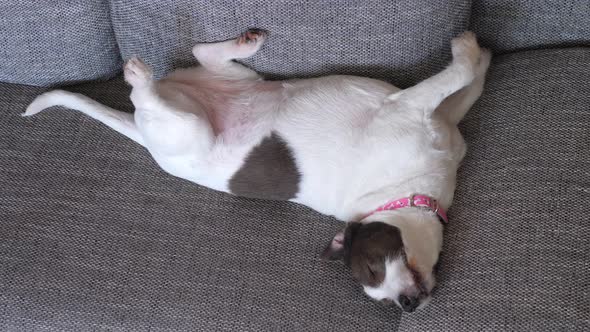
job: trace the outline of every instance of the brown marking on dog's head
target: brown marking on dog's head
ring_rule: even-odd
[[[278,200],[288,200],[294,198],[299,190],[300,175],[292,152],[290,148],[287,144],[277,133],[273,132],[270,136],[263,139],[260,144],[253,148],[238,171],[233,175],[229,182],[230,191],[234,194],[245,197]]]
[[[339,232],[325,249],[321,256],[325,259],[342,259],[350,268],[352,275],[363,287],[366,294],[372,298],[383,303],[395,303],[405,311],[411,312],[428,303],[435,283],[433,271],[424,268],[424,257],[406,256],[408,249],[402,229],[384,222],[373,221],[368,223],[353,222],[348,224],[344,231]],[[421,241],[426,238],[416,238],[408,237],[416,241]],[[416,245],[414,242],[408,245]]]
[[[403,250],[403,244],[400,232],[398,228],[381,222],[374,222],[367,224],[355,222],[348,224],[344,232],[337,234],[330,244],[326,248],[322,254],[322,258],[329,259],[334,259],[343,258],[345,262],[351,269],[353,277],[363,285],[374,287],[382,283],[385,276],[385,265],[386,259],[394,259],[402,254]]]

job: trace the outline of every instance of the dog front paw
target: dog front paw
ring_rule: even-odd
[[[151,70],[142,60],[137,57],[132,57],[125,63],[124,70],[124,75],[125,79],[128,83],[134,87],[138,87],[146,85],[150,83],[153,75]]]

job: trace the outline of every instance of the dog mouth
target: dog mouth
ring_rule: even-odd
[[[399,295],[393,295],[395,296],[379,299],[374,299],[382,305],[389,307],[395,306],[401,309],[405,312],[410,313],[421,309],[427,306],[432,301],[433,295],[436,289],[436,285],[429,290],[425,282],[418,283],[416,279],[415,284],[399,293]]]

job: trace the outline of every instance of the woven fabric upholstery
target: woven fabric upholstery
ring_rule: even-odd
[[[470,29],[477,33],[482,45],[492,48],[496,52],[508,52],[523,49],[533,49],[563,46],[590,46],[590,0],[473,0],[473,5]]]
[[[247,29],[255,27],[269,30],[270,36],[265,45],[253,58],[241,61],[268,78],[300,77],[317,76],[330,73],[354,74],[383,79],[402,87],[414,84],[438,71],[448,64],[450,57],[450,39],[467,28],[471,2],[466,0],[441,1],[437,0],[393,1],[385,0],[360,2],[351,0],[319,1],[306,1],[292,0],[263,2],[248,0],[182,0],[171,3],[134,0],[111,0],[113,23],[123,58],[138,55],[154,68],[157,77],[161,77],[174,68],[196,64],[190,50],[197,42],[209,42],[232,39]]]
[[[242,199],[209,190],[168,175],[159,169],[144,149],[96,121],[76,112],[56,108],[31,118],[18,116],[43,89],[0,83],[0,331],[279,331],[396,331],[400,312],[368,300],[342,264],[320,261],[317,256],[343,224],[296,204]],[[113,82],[83,85],[74,88],[114,108],[130,111],[129,90],[120,79]]]
[[[0,82],[9,82],[43,86],[114,77],[121,70],[122,62],[111,25],[107,0],[80,1],[62,0],[42,1],[19,0],[0,1]]]
[[[460,125],[469,147],[465,161],[459,173],[456,200],[450,212],[451,222],[445,231],[445,241],[441,266],[440,287],[433,303],[422,311],[402,317],[399,331],[590,331],[590,325],[590,156],[590,48],[580,48],[525,52],[497,57],[493,62],[484,95]]]

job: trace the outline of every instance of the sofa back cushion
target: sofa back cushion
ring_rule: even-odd
[[[473,5],[470,29],[476,32],[480,38],[482,45],[492,48],[495,53],[511,52],[515,50],[545,48],[564,46],[590,46],[590,0],[474,0]]]
[[[395,1],[386,0],[358,2],[350,0],[316,1],[305,2],[292,0],[261,2],[246,0],[182,0],[171,3],[130,0],[111,0],[113,24],[124,59],[137,54],[153,67],[157,77],[161,77],[175,68],[197,64],[190,52],[195,43],[220,41],[233,38],[248,28],[260,28],[270,31],[270,36],[265,45],[255,56],[242,62],[270,79],[317,76],[328,74],[351,74],[367,76],[386,80],[403,87],[413,84],[444,68],[450,59],[450,39],[468,27],[471,1],[465,0],[442,1],[437,0]]]
[[[5,82],[44,86],[72,83],[74,82],[109,78],[120,72],[122,63],[110,21],[108,0],[80,1],[59,0],[45,1],[14,0],[10,1],[0,1],[0,71],[0,81]]]

